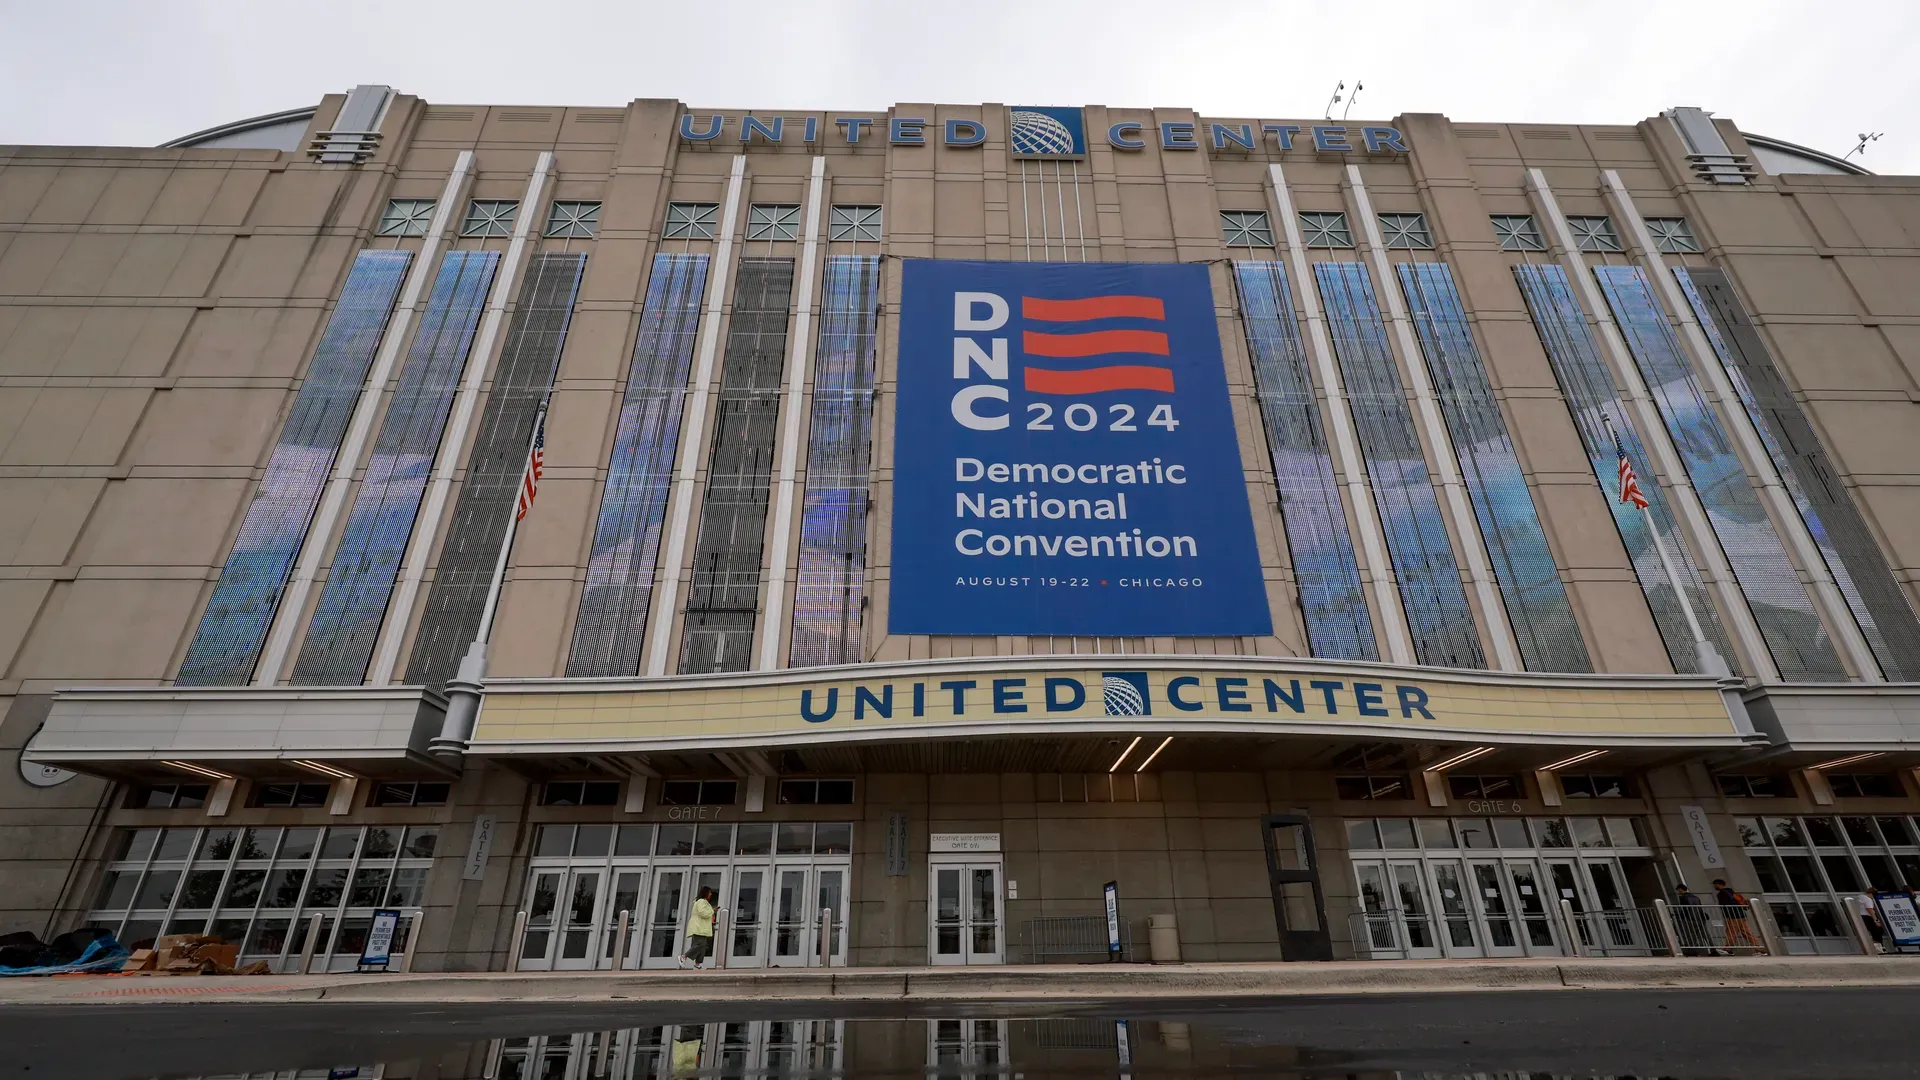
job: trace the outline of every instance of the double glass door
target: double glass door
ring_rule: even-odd
[[[1354,859],[1361,906],[1355,942],[1361,951],[1374,956],[1416,958],[1563,955],[1569,929],[1559,903],[1564,899],[1571,908],[1582,947],[1591,951],[1643,954],[1650,950],[1617,861],[1609,859],[1424,858]]]
[[[982,965],[1003,963],[1005,958],[1002,864],[997,858],[990,861],[975,859],[930,864],[930,963],[937,965]]]
[[[603,868],[558,868],[537,870],[531,875],[526,909],[527,921],[517,965],[522,970],[581,970],[603,965],[596,965],[605,935],[602,925],[606,908],[602,891],[607,871]]]
[[[645,917],[643,950],[636,966],[651,968],[675,967],[686,950],[693,905],[703,888],[713,889],[721,916],[715,928],[714,955],[703,967],[819,966],[823,930],[829,937],[827,954],[832,965],[846,963],[849,865],[845,863],[773,863],[755,865],[654,865],[654,879]]]

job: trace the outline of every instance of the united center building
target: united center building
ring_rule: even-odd
[[[1856,951],[1843,903],[1864,889],[1920,885],[1920,634],[1913,593],[1920,552],[1920,185],[1748,132],[1693,107],[1618,126],[1201,117],[1185,109],[905,104],[883,113],[712,109],[659,100],[583,108],[444,105],[367,85],[307,108],[207,131],[162,148],[0,147],[0,741],[9,757],[0,832],[1,930],[218,933],[281,970],[354,967],[377,909],[402,912],[401,946],[415,970],[673,967],[699,887],[717,890],[727,966],[1006,963],[1104,953],[1107,884],[1132,956],[1158,916],[1188,960],[1515,956],[1659,951],[1653,902],[1721,876],[1761,904],[1790,952]],[[1619,501],[1623,456],[1649,506]]]

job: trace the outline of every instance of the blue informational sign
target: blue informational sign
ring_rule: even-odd
[[[383,910],[374,911],[359,963],[360,967],[375,966],[385,967],[390,965],[393,946],[401,913],[396,910]]]
[[[1262,636],[1273,631],[1227,389],[1207,268],[1196,264],[1058,264],[908,260],[904,267],[895,439],[889,631],[904,634],[1102,636]]]

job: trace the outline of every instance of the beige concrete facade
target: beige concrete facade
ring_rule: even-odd
[[[1262,815],[1311,816],[1335,950],[1353,952],[1359,896],[1344,819],[1571,815],[1640,821],[1626,873],[1641,907],[1672,885],[1656,866],[1678,852],[1697,888],[1702,866],[1680,807],[1705,807],[1728,859],[1721,872],[1749,895],[1810,891],[1762,888],[1735,821],[1752,813],[1920,818],[1920,724],[1901,684],[1843,656],[1854,692],[1881,695],[1873,724],[1816,724],[1828,703],[1745,709],[1774,678],[1725,684],[1726,742],[1620,744],[1612,753],[1632,792],[1585,816],[1535,773],[1597,740],[1497,737],[1484,728],[1388,739],[1401,764],[1357,771],[1342,755],[1383,741],[1362,730],[1207,736],[1176,744],[1132,798],[1096,797],[1115,749],[1141,729],[1042,731],[859,745],[828,738],[725,760],[684,747],[473,754],[464,765],[370,768],[338,809],[259,808],[251,791],[273,779],[328,780],[271,755],[188,760],[237,777],[230,810],[125,808],[126,790],[194,774],[152,759],[107,761],[58,786],[29,786],[13,766],[66,687],[168,687],[182,664],[356,255],[365,249],[423,250],[429,238],[376,235],[391,199],[441,200],[462,153],[472,157],[443,249],[507,253],[508,238],[460,236],[467,200],[521,200],[544,153],[553,165],[527,248],[588,256],[553,384],[539,506],[516,535],[487,674],[582,692],[566,669],[654,255],[720,252],[721,240],[666,238],[670,203],[735,205],[731,258],[700,340],[724,351],[740,257],[802,258],[804,241],[747,239],[751,206],[807,206],[815,168],[825,177],[816,207],[881,206],[881,241],[819,240],[819,254],[884,256],[860,648],[863,663],[973,662],[1016,657],[1312,660],[1231,261],[1287,259],[1286,246],[1227,247],[1222,211],[1261,211],[1281,234],[1276,172],[1298,212],[1378,213],[1423,215],[1432,250],[1384,250],[1380,259],[1447,263],[1596,677],[1674,677],[1675,668],[1511,266],[1562,259],[1528,177],[1538,175],[1566,216],[1613,217],[1621,251],[1588,253],[1589,265],[1641,266],[1606,175],[1616,175],[1643,219],[1684,219],[1699,250],[1662,253],[1665,265],[1724,270],[1911,606],[1920,578],[1920,179],[1854,174],[1808,155],[1809,172],[1769,173],[1732,121],[1714,127],[1748,175],[1717,183],[1670,118],[1583,127],[1459,122],[1431,113],[1391,119],[1407,149],[1315,149],[1312,122],[1088,105],[1084,158],[1033,161],[1012,152],[1005,105],[899,104],[887,113],[783,112],[785,138],[741,140],[744,113],[643,98],[621,108],[443,105],[395,94],[360,161],[319,161],[347,98],[325,98],[297,149],[0,147],[0,757],[0,929],[62,930],[87,917],[125,828],[441,826],[424,899],[423,967],[505,966],[541,823],[664,823],[666,808],[630,793],[675,778],[853,776],[858,794],[846,807],[728,806],[725,822],[853,821],[849,963],[926,962],[931,835],[997,832],[1008,880],[1004,931],[1039,915],[1095,913],[1102,882],[1119,879],[1143,946],[1147,914],[1176,913],[1192,960],[1272,959],[1280,950]],[[901,259],[1207,263],[1247,491],[1274,633],[1258,639],[888,635],[891,520]],[[1501,809],[1466,811],[1431,765],[1491,742],[1523,786]],[[688,533],[656,578],[673,618],[648,621],[647,651],[677,663],[696,546]],[[707,410],[666,519],[700,524],[718,395],[688,395]],[[776,506],[768,511],[758,610],[793,612],[798,529],[774,552]],[[1895,785],[1877,795],[1833,795],[1817,765],[1858,752]],[[365,793],[377,780],[446,780],[453,792],[443,807],[372,807]],[[619,779],[621,806],[540,806],[546,780]],[[1336,798],[1335,777],[1375,771],[1404,777],[1416,798],[1372,804]],[[597,236],[547,237],[548,201],[599,202]],[[1789,787],[1773,800],[1726,799],[1715,774],[1778,774]],[[1532,214],[1546,239],[1538,251],[1503,249],[1491,218]],[[456,511],[450,497],[436,522],[417,522],[431,585]],[[482,875],[461,876],[477,817],[498,829]],[[345,512],[305,538],[325,583]],[[1472,516],[1444,509],[1458,566],[1475,562]],[[908,822],[906,872],[889,873],[885,852],[892,814]],[[428,602],[425,587],[397,624],[403,665]],[[803,448],[811,383],[778,420]],[[281,618],[297,651],[321,590]],[[1491,669],[1498,620],[1467,589]],[[888,137],[897,118],[925,119],[922,145]],[[769,635],[784,666],[791,630],[757,626],[756,656]],[[985,133],[979,146],[947,145],[949,120]],[[1164,125],[1192,125],[1195,149],[1167,148]],[[1638,465],[1647,486],[1677,486],[1653,459]],[[1212,132],[1243,127],[1260,136],[1250,151]],[[1771,670],[1736,639],[1735,670]],[[1143,148],[1116,148],[1108,131],[1129,123]],[[1769,502],[1763,527],[1802,528]],[[687,139],[683,119],[697,131],[723,116],[717,139]],[[807,484],[803,452],[788,496],[795,506]],[[1802,581],[1824,573],[1785,545]],[[1366,245],[1311,256],[1364,262]],[[467,449],[456,446],[454,492],[466,481]],[[1345,502],[1350,534],[1373,509]],[[1283,151],[1273,125],[1301,127]],[[1757,488],[1772,466],[1744,462]],[[1796,742],[1796,715],[1821,737]],[[850,144],[845,119],[872,121]],[[1716,557],[1686,534],[1695,563]],[[1429,463],[1446,452],[1420,430]]]

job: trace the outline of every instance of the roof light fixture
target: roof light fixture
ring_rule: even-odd
[[[1869,752],[1847,756],[1812,766],[1816,770],[1824,770],[1841,766],[1850,765],[1885,756],[1885,752]]]
[[[1109,774],[1114,773],[1142,740],[1143,736],[1136,736],[1120,754],[1109,768]]]
[[[327,764],[309,760],[292,759],[291,763],[336,779],[344,779],[351,778],[352,774]]]
[[[1483,746],[1468,750],[1428,767],[1423,771],[1437,773],[1443,772],[1493,752],[1497,748],[1490,746]]]
[[[159,763],[203,778],[215,780],[221,780],[234,779],[231,775],[213,769],[182,761],[167,760]]]
[[[1143,772],[1166,748],[1172,741],[1173,736],[1167,736],[1143,762],[1135,769],[1136,773]]]
[[[1609,752],[1603,748],[1586,751],[1547,765],[1543,767],[1542,771],[1555,771],[1594,759]]]

